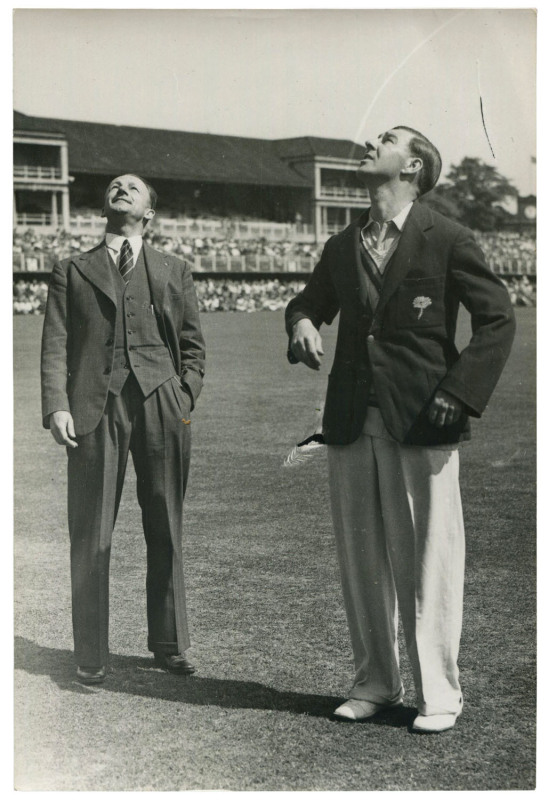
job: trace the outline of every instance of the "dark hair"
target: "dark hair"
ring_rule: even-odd
[[[442,160],[439,152],[435,146],[420,132],[412,128],[402,125],[393,128],[408,131],[412,136],[408,144],[409,150],[412,155],[421,158],[423,166],[419,174],[418,184],[419,196],[423,195],[433,189],[439,178],[442,167]]]

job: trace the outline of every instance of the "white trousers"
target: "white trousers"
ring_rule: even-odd
[[[369,409],[365,431],[372,430],[375,435],[364,433],[351,445],[327,447],[332,514],[346,610],[354,656],[356,675],[349,697],[387,704],[402,697],[404,692],[399,671],[397,632],[398,605],[415,684],[419,713],[428,715],[459,712],[462,702],[457,661],[461,631],[464,575],[464,529],[458,477],[459,455],[456,446],[426,447],[400,445],[388,435],[377,409]]]

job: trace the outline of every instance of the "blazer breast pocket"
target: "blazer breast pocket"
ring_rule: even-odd
[[[397,306],[396,315],[396,323],[398,327],[409,328],[443,326],[445,321],[444,289],[445,285],[444,276],[436,277],[420,279],[410,279],[403,281],[397,292],[396,301]]]

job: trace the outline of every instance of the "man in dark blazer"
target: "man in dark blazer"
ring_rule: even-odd
[[[397,631],[398,605],[414,677],[419,713],[412,727],[419,732],[439,732],[453,727],[462,707],[457,661],[461,629],[464,570],[464,531],[458,479],[458,443],[470,437],[469,417],[480,417],[498,380],[510,350],[516,324],[506,288],[489,269],[470,231],[418,203],[417,198],[433,188],[442,169],[439,151],[420,132],[399,125],[366,144],[366,152],[357,174],[369,191],[372,206],[356,222],[328,240],[306,288],[289,303],[286,313],[290,360],[318,370],[323,354],[319,328],[340,313],[336,353],[329,378],[322,431],[327,442],[332,514],[356,671],[349,699],[334,712],[342,720],[361,720],[401,703],[404,692],[398,668]],[[471,312],[472,338],[460,354],[454,343],[459,304]]]
[[[177,258],[157,252],[142,241],[144,228],[155,212],[156,191],[137,175],[127,174],[112,180],[106,191],[103,213],[107,220],[105,240],[94,249],[57,263],[51,277],[42,339],[42,410],[44,427],[49,428],[56,442],[66,447],[68,456],[68,514],[71,554],[72,606],[77,678],[84,683],[102,683],[108,664],[109,564],[112,533],[120,501],[128,455],[132,455],[137,478],[137,492],[147,549],[147,597],[148,645],[158,666],[178,675],[196,671],[184,655],[189,644],[182,557],[182,512],[190,458],[190,416],[202,387],[205,354],[190,266]]]

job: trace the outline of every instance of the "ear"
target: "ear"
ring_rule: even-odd
[[[423,162],[421,158],[413,156],[408,159],[407,165],[400,171],[403,173],[408,175],[412,175],[417,173],[421,170],[423,166]]]
[[[155,210],[151,208],[148,208],[143,217],[144,220],[150,221],[155,215]]]

